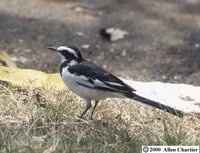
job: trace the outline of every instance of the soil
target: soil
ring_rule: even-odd
[[[59,57],[48,51],[46,47],[68,44],[73,44],[80,48],[84,57],[90,60],[111,72],[119,76],[140,81],[157,81],[177,83],[186,83],[196,85],[200,85],[200,8],[200,0],[111,0],[98,1],[88,0],[0,0],[0,49],[7,52],[17,64],[21,68],[30,68],[44,71],[49,73],[58,72]],[[102,37],[99,32],[101,28],[111,28],[109,27],[119,28],[130,33],[125,38],[114,42],[110,42]]]

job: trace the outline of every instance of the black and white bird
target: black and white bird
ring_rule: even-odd
[[[92,119],[95,110],[100,100],[108,98],[130,98],[135,100],[143,104],[151,106],[165,111],[178,116],[182,116],[182,112],[178,111],[173,108],[152,100],[145,98],[134,93],[136,90],[132,88],[132,87],[125,83],[117,77],[101,68],[94,64],[84,59],[81,54],[79,49],[77,47],[70,45],[65,46],[53,47],[47,48],[58,53],[61,58],[60,71],[61,76],[65,84],[68,88],[70,90],[81,97],[85,101],[86,107],[79,117],[81,119],[92,106],[91,101],[94,100],[95,102],[90,118]]]

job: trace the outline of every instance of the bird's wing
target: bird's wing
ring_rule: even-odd
[[[73,74],[80,77],[79,81],[77,78],[77,83],[94,88],[96,88],[113,91],[116,92],[121,92],[123,93],[137,91],[125,83],[121,80],[110,73],[104,70],[92,63],[87,61],[88,62],[84,61],[77,65],[73,65],[68,68],[68,71]]]

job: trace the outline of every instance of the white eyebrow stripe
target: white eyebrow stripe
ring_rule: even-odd
[[[107,83],[111,85],[118,86],[124,87],[123,86],[123,85],[113,82],[109,82],[105,81],[105,83]]]
[[[66,46],[60,46],[60,48],[59,46],[57,50],[62,51],[62,50],[66,50],[70,53],[74,55],[74,56],[78,58],[78,56],[74,50]]]

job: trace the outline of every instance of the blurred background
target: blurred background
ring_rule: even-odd
[[[46,47],[70,44],[75,45],[81,49],[84,57],[113,73],[119,76],[139,81],[157,81],[179,83],[187,83],[200,86],[200,0],[100,0],[96,1],[92,0],[0,0],[0,50],[6,52],[17,65],[20,68],[28,68],[40,70],[50,73],[59,72],[58,64],[61,62],[58,56],[48,51]],[[119,34],[123,33],[127,33],[119,39],[114,41],[110,40],[110,36],[106,34],[102,34],[102,29],[104,32],[109,28],[118,28]]]

